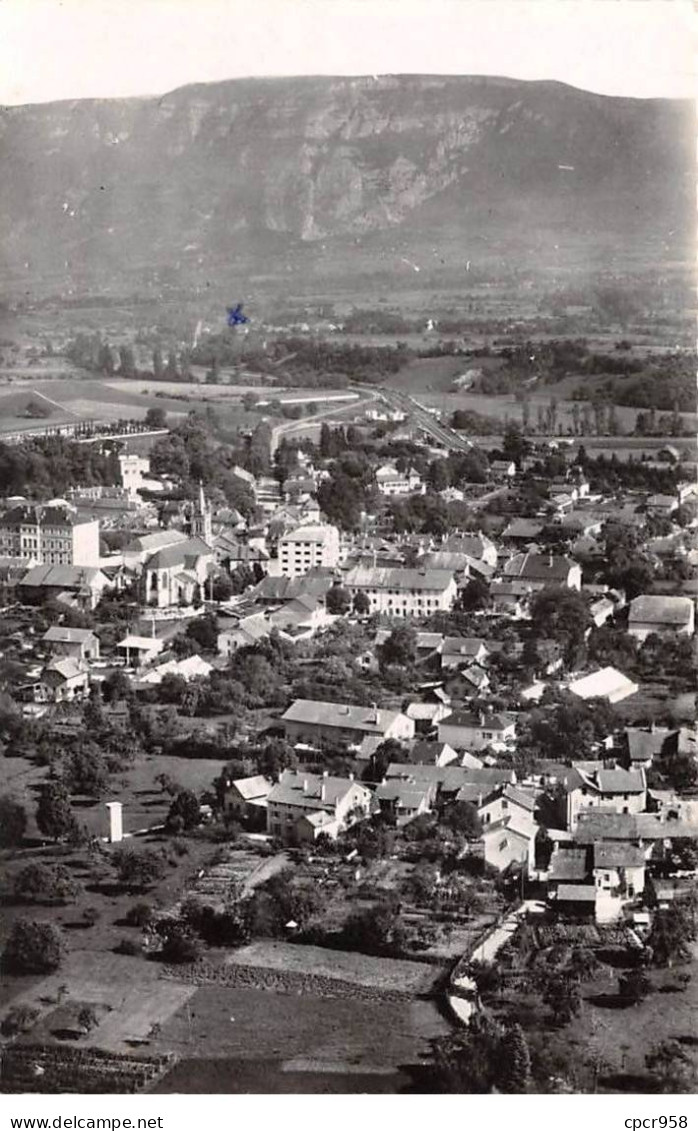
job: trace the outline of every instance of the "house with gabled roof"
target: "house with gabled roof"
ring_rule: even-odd
[[[442,669],[449,669],[465,667],[475,664],[481,664],[487,659],[489,652],[485,641],[476,637],[462,637],[446,636],[443,640],[440,656]]]
[[[647,787],[644,769],[625,769],[615,767],[611,769],[599,769],[593,774],[588,774],[577,768],[570,772],[564,783],[567,796],[567,827],[572,830],[576,829],[581,814],[588,809],[601,809],[619,814],[637,814],[645,811],[647,799]]]
[[[531,817],[521,812],[513,812],[499,820],[490,823],[483,828],[481,838],[484,848],[485,863],[501,872],[505,871],[514,864],[521,865],[528,875],[533,865],[535,853],[535,843],[538,827]]]
[[[285,844],[313,843],[321,834],[333,839],[353,824],[370,816],[372,792],[352,777],[347,778],[332,776],[326,772],[320,775],[298,770],[284,770],[267,795],[267,832]]]
[[[71,657],[78,660],[94,660],[99,658],[99,639],[93,631],[89,629],[74,628],[61,625],[55,625],[50,627],[42,637],[42,642],[47,645],[53,655]]]
[[[640,686],[615,668],[607,666],[569,683],[569,691],[573,694],[584,700],[603,698],[612,704],[620,702],[638,692]]]
[[[430,811],[433,807],[436,797],[437,789],[435,784],[414,777],[385,780],[379,784],[374,795],[382,813],[390,816],[400,828],[417,817]]]
[[[266,824],[267,801],[274,784],[270,779],[262,775],[255,775],[231,780],[225,782],[223,793],[223,809],[226,816],[242,822],[250,822],[256,824]]]
[[[478,813],[484,826],[501,821],[514,813],[534,820],[537,805],[534,792],[520,785],[515,785],[508,782],[502,785],[497,786],[486,796],[478,807]]]
[[[502,712],[476,712],[459,709],[438,724],[438,741],[447,742],[456,749],[476,751],[481,750],[488,746],[503,745],[513,741],[516,735],[516,721],[514,717]]]
[[[394,568],[369,568],[358,566],[346,573],[344,585],[354,598],[361,592],[369,599],[371,613],[379,613],[399,617],[425,617],[437,612],[450,610],[457,596],[457,586],[452,572],[442,570]]]
[[[37,565],[24,574],[18,582],[20,595],[30,601],[52,597],[67,606],[82,609],[94,610],[98,604],[103,592],[110,587],[109,578],[101,569],[88,567],[65,565]]]
[[[85,664],[73,657],[65,657],[51,662],[42,671],[39,683],[39,699],[57,703],[68,702],[78,698],[84,698],[89,692],[89,673]]]
[[[581,566],[569,557],[550,554],[528,552],[514,556],[504,567],[504,574],[507,579],[516,578],[526,583],[535,592],[550,586],[558,586],[579,591],[581,587]]]
[[[695,631],[695,606],[692,598],[679,596],[659,596],[643,594],[630,601],[628,619],[628,633],[636,639],[642,642],[650,635],[656,634],[664,636],[692,636]]]
[[[414,738],[416,723],[401,712],[373,707],[300,699],[296,699],[283,714],[280,721],[289,742],[316,745],[326,740],[359,745],[364,737],[377,734],[384,740],[391,738],[400,740]]]

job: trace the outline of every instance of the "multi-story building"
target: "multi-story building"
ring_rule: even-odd
[[[267,796],[267,832],[287,844],[311,842],[322,834],[334,840],[340,832],[368,816],[370,811],[371,791],[352,778],[331,777],[327,772],[317,775],[301,771],[285,770]]]
[[[581,566],[566,556],[557,556],[550,554],[527,553],[515,556],[505,565],[504,574],[507,579],[516,578],[524,582],[535,592],[549,586],[565,587],[579,591],[581,587]]]
[[[296,699],[281,717],[287,741],[317,744],[323,741],[334,741],[358,745],[367,735],[378,736],[382,739],[412,739],[415,733],[415,722],[400,712],[377,708],[300,699]]]
[[[425,488],[422,479],[414,469],[408,468],[404,473],[399,471],[393,464],[385,464],[376,471],[376,484],[381,494],[389,497],[414,493],[424,493]]]
[[[150,461],[148,457],[141,456],[136,453],[125,453],[118,456],[121,484],[130,496],[135,496],[144,484],[144,478],[150,474]]]
[[[23,504],[13,507],[0,516],[0,556],[17,559],[35,564],[81,566],[95,568],[99,566],[99,524],[97,520],[81,519],[75,510],[67,506],[32,504]]]
[[[340,554],[340,539],[337,527],[330,525],[303,525],[284,534],[279,540],[278,552],[281,575],[291,577],[300,576],[317,566],[334,568],[338,565]]]
[[[370,603],[370,614],[378,613],[399,617],[425,617],[437,612],[450,610],[457,595],[457,586],[452,571],[431,569],[377,568],[359,566],[349,571],[345,578],[344,585],[353,596],[364,592]]]

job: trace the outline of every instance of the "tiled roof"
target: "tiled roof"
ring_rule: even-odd
[[[74,628],[61,626],[53,626],[47,630],[42,639],[49,643],[82,643],[95,638],[95,634],[89,629]]]
[[[593,863],[595,868],[639,867],[645,863],[645,855],[643,849],[630,843],[614,843],[598,842],[593,845]]]
[[[557,890],[557,899],[562,901],[595,903],[596,899],[596,889],[594,885],[576,884],[561,884]]]
[[[584,848],[565,848],[554,852],[550,864],[550,880],[559,882],[580,881],[585,879],[588,873],[588,849]]]
[[[605,794],[643,793],[646,787],[644,772],[636,769],[626,770],[621,768],[599,770],[596,776],[600,791]]]
[[[272,788],[268,795],[268,802],[297,806],[303,808],[333,810],[336,802],[341,801],[352,788],[357,787],[365,793],[369,793],[365,788],[351,779],[339,777],[312,774],[301,771],[284,770],[280,779]]]
[[[42,586],[79,589],[85,586],[89,586],[100,574],[100,570],[93,567],[58,565],[43,565],[33,566],[20,580],[20,585],[34,587]]]
[[[635,622],[647,623],[683,625],[689,624],[693,616],[694,606],[691,598],[678,596],[663,596],[641,595],[630,602],[629,621],[631,625]]]
[[[481,716],[467,711],[455,711],[443,721],[443,725],[449,726],[464,727],[472,729],[492,731],[503,731],[509,729],[515,722],[514,717],[501,713],[493,713]]]
[[[282,721],[336,727],[340,729],[358,730],[370,733],[384,733],[399,716],[398,712],[372,707],[342,704],[331,702],[296,699],[282,716]]]
[[[262,775],[257,775],[246,778],[237,779],[230,783],[244,800],[249,800],[262,797],[267,797],[272,788],[272,782]]]
[[[368,568],[360,566],[348,572],[345,578],[345,585],[349,588],[387,589],[407,591],[418,590],[427,590],[442,593],[453,581],[453,571],[442,570],[391,568]]]
[[[567,581],[570,571],[577,564],[568,557],[534,553],[527,554],[515,557],[506,565],[504,571],[507,576],[515,576],[524,580],[553,582],[558,581]]]
[[[441,653],[444,656],[449,656],[462,655],[467,658],[476,656],[484,646],[486,652],[487,650],[485,642],[482,639],[474,637],[452,637],[444,637]]]

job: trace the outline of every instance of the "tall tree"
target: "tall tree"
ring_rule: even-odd
[[[71,839],[76,835],[78,827],[76,819],[71,807],[69,794],[65,785],[59,781],[49,781],[43,785],[39,798],[36,814],[37,824],[41,832],[55,840]]]
[[[517,1023],[509,1029],[502,1040],[501,1049],[501,1060],[502,1072],[499,1084],[501,1092],[510,1093],[526,1093],[531,1085],[531,1066],[530,1055],[527,1041],[521,1026]]]

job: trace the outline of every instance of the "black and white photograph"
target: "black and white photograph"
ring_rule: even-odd
[[[478,1108],[448,1107],[503,1128],[503,1097],[592,1096],[618,1113],[601,1128],[687,1127],[685,1098],[698,1090],[698,780],[695,613],[698,586],[695,12],[681,0],[0,0],[0,1089],[14,1128],[180,1128],[185,1097],[313,1096],[301,1118],[355,1118],[363,1096],[390,1119],[386,1097],[478,1097]],[[133,1123],[113,1118],[132,1097]]]

